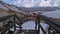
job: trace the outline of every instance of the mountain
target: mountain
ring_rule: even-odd
[[[17,7],[17,6],[10,4],[5,3],[2,1],[0,1],[0,9],[8,10],[17,11],[15,12],[20,12],[22,10]]]
[[[34,7],[28,8],[24,7],[21,9],[27,10],[38,11],[50,11],[59,10],[60,8],[58,7]],[[21,8],[21,7],[20,6],[20,8]]]
[[[16,11],[17,12],[28,11],[50,11],[59,10],[60,8],[58,7],[39,7],[41,6],[37,7],[29,7],[31,8],[24,7],[20,7],[10,4],[5,3],[0,1],[0,6],[1,4],[0,8],[8,10]]]

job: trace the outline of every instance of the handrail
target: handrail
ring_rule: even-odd
[[[58,26],[60,26],[58,22],[58,24],[55,22],[51,20],[47,17],[42,15],[39,15],[41,20],[45,21],[45,23],[46,23],[56,30],[56,31],[60,32],[60,27]]]
[[[14,13],[13,15],[3,16],[5,17],[0,17],[0,22],[6,20],[7,20],[12,17],[16,15]]]
[[[11,14],[13,15],[9,15],[2,17],[0,17],[0,22],[5,21],[3,20],[7,20],[12,17],[14,18],[12,19],[16,19],[13,17],[16,17],[16,14]],[[14,27],[15,29],[14,25],[15,27],[14,23],[12,24],[8,23],[10,24],[6,29],[2,30],[0,34],[4,34],[8,31],[9,31],[10,28]]]

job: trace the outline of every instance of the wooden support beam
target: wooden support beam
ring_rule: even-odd
[[[40,24],[38,24],[38,34],[40,34]]]
[[[35,30],[37,30],[37,23],[35,21]]]
[[[35,20],[35,30],[37,30],[38,23],[37,22],[37,17]]]
[[[38,34],[40,34],[40,19],[39,15],[37,15],[37,19],[38,29]]]
[[[13,22],[14,21],[13,25],[14,23],[14,31],[16,31],[16,24],[15,19],[16,17],[14,15],[13,20],[14,18]]]
[[[21,18],[20,17],[20,22],[19,27],[20,25],[20,30],[22,30],[22,28],[21,24],[23,23],[23,19]]]

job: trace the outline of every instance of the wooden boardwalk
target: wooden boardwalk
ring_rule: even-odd
[[[17,34],[22,32],[24,32],[24,34],[36,34],[37,33],[37,34],[40,34],[40,28],[42,28],[43,33],[46,34],[45,30],[41,27],[41,25],[40,25],[40,20],[42,20],[45,21],[45,23],[46,23],[52,28],[56,31],[56,34],[58,32],[59,33],[60,32],[60,23],[57,22],[57,23],[56,22],[48,18],[49,17],[43,16],[43,15],[39,15],[39,16],[28,16],[28,17],[22,19],[22,18],[20,18],[16,14],[13,14],[13,15],[8,15],[8,16],[5,16],[0,18],[0,22],[3,22],[4,23],[4,21],[8,20],[9,22],[7,22],[7,24],[6,24],[8,27],[3,30],[2,30],[0,34],[3,34],[10,30],[10,28],[14,27],[14,31],[13,32],[15,32],[16,31],[16,25],[15,24],[18,24],[16,23],[16,19],[18,19],[18,20],[20,23],[19,24],[20,27],[19,28],[20,28],[20,30],[18,30],[18,32],[16,32]],[[37,20],[35,21],[36,26],[35,26],[35,30],[22,30],[22,26],[21,25],[30,20],[28,17],[36,17]],[[12,19],[13,19],[13,21],[11,21],[9,20],[10,18],[13,17]],[[38,30],[36,30],[36,29],[38,25]],[[9,26],[7,24],[9,24]],[[13,22],[11,23],[11,22]],[[29,31],[27,32],[27,31]],[[7,18],[7,19],[6,19]],[[9,22],[10,22],[10,23]],[[11,31],[12,32],[12,31]]]

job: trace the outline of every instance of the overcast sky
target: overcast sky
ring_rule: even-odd
[[[7,3],[12,4],[19,6],[29,7],[40,6],[53,6],[51,5],[55,6],[59,6],[60,4],[60,0],[2,0]]]

